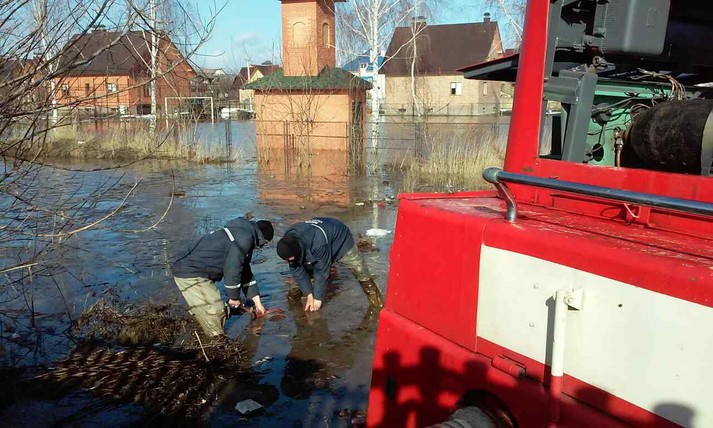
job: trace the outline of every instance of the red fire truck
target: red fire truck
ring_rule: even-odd
[[[486,169],[484,177],[496,190],[450,194],[401,194],[385,307],[380,316],[367,421],[369,427],[476,426],[532,427],[689,426],[713,427],[713,180],[710,176],[713,147],[713,10],[708,0],[530,0],[527,5],[523,40],[519,54],[463,69],[467,78],[501,80],[517,78],[504,169]]]

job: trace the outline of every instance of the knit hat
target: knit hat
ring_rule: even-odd
[[[293,236],[287,235],[278,241],[277,246],[277,253],[279,257],[285,260],[289,259],[291,257],[295,257],[296,260],[300,260],[302,251],[297,238]]]
[[[263,236],[266,241],[270,241],[273,239],[274,235],[274,230],[272,225],[270,221],[264,220],[258,220],[257,224]]]

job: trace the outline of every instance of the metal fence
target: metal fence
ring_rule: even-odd
[[[385,103],[380,105],[380,115],[389,116],[405,117],[430,116],[467,117],[494,115],[502,114],[510,111],[512,103],[452,103],[433,105],[427,105],[416,107],[412,104],[401,104]]]
[[[364,157],[367,152],[377,152],[382,161],[391,162],[414,156],[419,157],[427,156],[435,146],[449,144],[467,145],[478,144],[485,139],[496,140],[506,136],[509,125],[509,118],[492,116],[465,120],[440,120],[433,118],[426,120],[387,120],[383,118],[377,123],[367,122],[362,126],[341,122],[255,121],[256,139],[257,147],[272,150],[296,151],[302,154],[309,154],[323,150],[341,150],[349,153],[357,162]]]

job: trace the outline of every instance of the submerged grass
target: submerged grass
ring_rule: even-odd
[[[32,155],[38,155],[42,158],[80,159],[85,160],[93,159],[119,161],[146,159],[177,159],[203,163],[237,162],[241,157],[241,153],[235,150],[228,157],[225,146],[206,141],[200,141],[195,138],[195,128],[190,125],[176,125],[156,131],[153,135],[145,126],[114,124],[97,129],[93,126],[85,127],[72,124],[57,127],[49,131],[33,145]]]
[[[405,161],[401,166],[404,171],[404,191],[422,191],[455,192],[459,191],[485,189],[491,187],[482,179],[482,173],[484,169],[495,166],[502,167],[505,155],[506,137],[496,135],[490,131],[479,132],[440,134],[426,135],[426,143],[422,155]]]

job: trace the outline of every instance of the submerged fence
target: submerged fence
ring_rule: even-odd
[[[320,122],[314,121],[306,122],[284,121],[255,121],[256,137],[257,146],[263,148],[313,152],[323,150],[341,150],[354,153],[367,150],[396,155],[404,155],[427,156],[433,145],[457,142],[476,145],[481,138],[500,138],[506,136],[509,125],[509,117],[492,117],[490,118],[473,118],[469,121],[446,121],[440,120],[418,121],[382,121],[377,123],[367,122],[360,126],[344,122]]]
[[[486,116],[482,117],[431,117],[426,120],[418,120],[382,117],[378,123],[368,122],[356,125],[348,122],[298,121],[222,120],[213,123],[188,120],[158,120],[156,135],[168,141],[161,146],[161,152],[181,157],[201,152],[213,159],[234,159],[239,154],[249,158],[254,156],[256,149],[266,148],[297,153],[301,156],[308,156],[321,151],[343,151],[349,154],[355,163],[362,163],[371,153],[377,153],[379,162],[395,162],[410,157],[428,157],[435,146],[446,144],[478,145],[483,139],[504,139],[509,131],[509,116]],[[143,146],[150,147],[149,122],[146,118],[94,118],[74,121],[65,121],[51,133],[58,140],[79,145],[99,140],[111,143],[108,147],[118,149],[136,146],[138,142]],[[23,132],[25,125],[18,124],[18,130]]]

